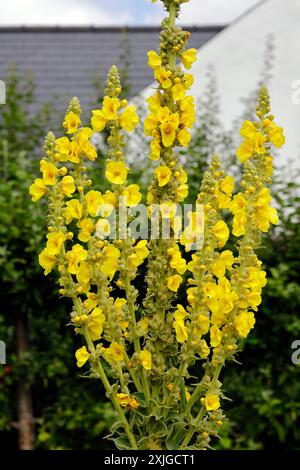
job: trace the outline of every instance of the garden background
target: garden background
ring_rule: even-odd
[[[0,337],[7,344],[7,363],[0,368],[0,447],[12,449],[28,447],[43,449],[101,449],[113,445],[103,439],[116,416],[98,382],[80,377],[74,358],[77,340],[66,326],[69,303],[59,297],[53,274],[45,278],[38,263],[37,255],[42,249],[45,207],[33,204],[28,193],[28,186],[37,174],[43,136],[51,127],[60,132],[59,124],[64,116],[56,111],[68,105],[60,98],[54,98],[41,108],[37,104],[34,78],[20,74],[16,63],[2,79],[6,82],[6,104],[0,106]],[[240,363],[234,363],[227,367],[222,379],[226,393],[233,401],[226,402],[225,409],[231,425],[224,425],[218,449],[300,449],[300,391],[299,368],[291,363],[292,341],[300,338],[299,231],[300,202],[296,171],[291,175],[281,170],[276,172],[273,194],[279,211],[280,224],[264,237],[264,242],[259,254],[268,272],[268,284],[264,290],[263,303],[257,317],[257,324],[238,355]],[[224,130],[219,109],[220,79],[211,67],[204,96],[198,107],[197,125],[190,146],[182,156],[183,165],[189,167],[190,203],[194,198],[212,152],[219,151],[230,174],[238,174],[240,170],[234,159],[236,143],[232,137],[245,117],[250,117],[255,111],[256,92],[261,84],[271,81],[276,69],[276,51],[271,38],[266,38],[264,57],[261,73],[244,103],[245,113],[236,117],[232,131]],[[130,159],[136,163],[131,178],[131,182],[143,181],[145,191],[148,180],[147,145],[144,141],[131,149]],[[119,62],[125,96],[132,86],[128,73],[133,57],[127,46],[125,34]],[[99,143],[99,158],[93,167],[93,179],[102,192],[106,188],[101,163],[106,150],[105,140]],[[102,93],[103,77],[100,73],[90,85],[93,109],[100,104]],[[141,116],[144,112],[141,100],[136,99]],[[137,130],[137,142],[141,140],[142,127]]]

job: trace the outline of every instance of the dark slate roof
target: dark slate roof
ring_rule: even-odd
[[[36,85],[36,98],[40,104],[52,100],[55,94],[58,98],[59,107],[67,103],[75,95],[79,97],[84,107],[92,103],[97,95],[92,83],[96,76],[99,82],[104,78],[109,68],[113,63],[123,68],[127,58],[129,64],[128,71],[128,81],[131,85],[129,96],[135,95],[152,81],[152,74],[147,65],[147,51],[158,47],[159,27],[130,27],[126,28],[112,27],[0,27],[0,79],[5,79],[10,66],[14,64],[19,74],[30,73],[34,78]],[[222,30],[223,26],[205,26],[203,27],[186,27],[191,33],[190,46],[198,48]]]

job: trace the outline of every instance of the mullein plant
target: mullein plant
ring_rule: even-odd
[[[221,371],[227,361],[235,360],[240,340],[247,337],[255,322],[255,315],[261,302],[262,289],[266,284],[266,275],[255,252],[260,245],[261,233],[277,222],[276,210],[270,206],[271,199],[269,187],[273,171],[272,146],[281,147],[284,143],[283,129],[275,124],[270,108],[268,90],[264,87],[260,90],[256,122],[245,121],[241,130],[243,141],[236,153],[244,168],[238,192],[234,191],[234,179],[223,171],[218,157],[214,156],[201,184],[197,202],[204,211],[203,245],[192,252],[198,213],[189,212],[189,222],[182,233],[178,235],[178,218],[170,208],[183,203],[188,193],[187,174],[180,164],[178,154],[180,147],[188,147],[195,118],[194,99],[188,93],[194,81],[189,70],[196,59],[196,50],[187,48],[189,34],[175,25],[182,4],[189,0],[161,0],[168,14],[163,21],[159,52],[149,51],[148,58],[157,83],[154,94],[148,99],[149,113],[144,123],[145,135],[151,137],[149,158],[157,163],[147,196],[148,216],[152,214],[154,205],[159,207],[161,220],[169,218],[171,227],[170,238],[164,238],[160,230],[157,239],[132,239],[129,224],[134,219],[131,210],[141,202],[142,197],[139,185],[127,183],[129,168],[125,159],[125,134],[134,130],[139,120],[135,108],[120,97],[121,87],[117,68],[113,66],[109,73],[102,109],[92,110],[91,125],[83,128],[79,100],[72,98],[63,123],[67,135],[57,138],[50,132],[46,137],[43,156],[40,165],[42,175],[29,187],[33,201],[45,198],[48,206],[48,230],[46,245],[38,258],[46,276],[56,267],[59,274],[60,295],[71,299],[73,303],[69,324],[82,339],[82,345],[75,353],[78,367],[84,369],[91,378],[100,379],[119,418],[111,430],[111,435],[118,449],[209,449],[225,419],[221,406],[225,397],[220,380]],[[96,160],[97,152],[91,142],[92,135],[105,130],[109,133],[105,175],[111,186],[104,194],[94,189],[87,173],[86,160]],[[121,220],[120,200],[125,200],[126,224],[112,239],[109,218],[113,207],[117,218]],[[223,217],[232,218],[233,251],[225,248],[231,232]],[[144,287],[138,292],[136,278],[145,272]]]

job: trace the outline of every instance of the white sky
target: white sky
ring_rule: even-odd
[[[116,25],[125,24],[129,25],[140,24],[158,24],[163,16],[162,3],[152,4],[150,0],[0,0],[0,25],[54,25]],[[260,1],[258,0],[192,0],[182,7],[181,23],[192,24],[214,24],[230,22]]]

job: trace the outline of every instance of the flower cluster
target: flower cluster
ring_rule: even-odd
[[[207,449],[224,421],[221,405],[224,395],[219,377],[225,362],[234,359],[240,340],[247,337],[255,323],[255,316],[262,299],[262,290],[266,283],[266,274],[256,254],[262,234],[277,222],[276,210],[271,207],[270,185],[273,169],[272,146],[281,147],[284,142],[283,130],[274,121],[266,88],[260,90],[256,122],[245,121],[240,133],[244,140],[236,153],[243,166],[243,176],[237,191],[233,177],[223,172],[218,156],[214,155],[200,187],[197,204],[204,212],[190,211],[185,229],[180,232],[182,218],[175,209],[188,195],[187,174],[179,162],[178,148],[188,146],[195,117],[194,101],[189,92],[194,79],[189,70],[196,59],[196,50],[187,48],[189,34],[176,26],[175,21],[184,0],[162,0],[169,16],[163,20],[159,52],[150,51],[147,56],[158,86],[155,92],[148,100],[149,113],[144,122],[145,135],[150,138],[150,158],[156,166],[147,193],[148,217],[159,207],[159,225],[157,237],[150,240],[133,238],[129,223],[136,220],[133,210],[142,201],[142,193],[138,185],[129,182],[130,169],[125,158],[125,132],[133,132],[139,121],[135,107],[120,99],[121,85],[117,68],[113,66],[108,75],[106,91],[101,109],[93,110],[89,127],[82,126],[79,100],[75,98],[71,101],[63,122],[66,135],[57,138],[51,132],[46,136],[43,159],[40,164],[41,176],[29,187],[33,202],[46,197],[49,211],[46,244],[38,258],[46,276],[56,267],[59,274],[60,295],[71,298],[73,302],[69,323],[85,342],[75,353],[78,368],[89,365],[91,377],[100,379],[119,417],[113,430],[118,435],[114,439],[117,448],[150,449]],[[106,193],[93,189],[86,163],[97,159],[97,152],[92,143],[92,134],[106,131],[108,148],[105,164],[105,176],[110,186]],[[122,228],[112,226],[111,213],[115,212],[117,221],[125,217],[126,223]],[[162,237],[162,227],[165,221],[170,222],[169,238]],[[203,230],[203,245],[194,245],[198,230]],[[138,291],[138,274],[144,274],[144,283]],[[205,372],[195,377],[195,371],[201,371],[200,364]]]

